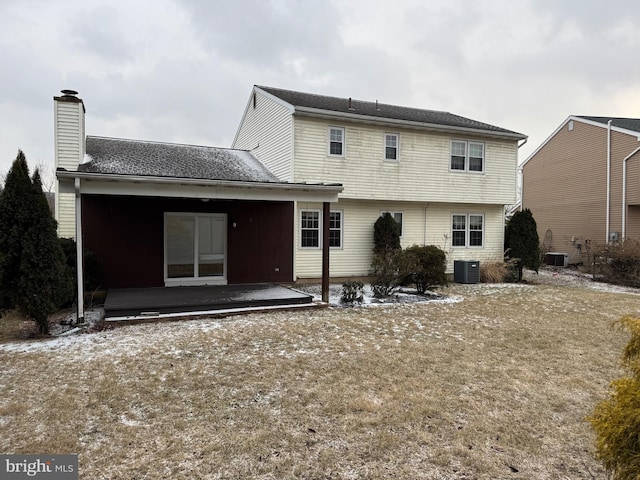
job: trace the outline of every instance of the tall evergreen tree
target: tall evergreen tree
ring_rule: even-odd
[[[515,213],[506,226],[505,239],[505,247],[508,251],[508,255],[517,261],[518,277],[518,281],[522,280],[524,266],[537,272],[540,266],[540,248],[536,222],[530,210],[526,209]]]
[[[22,151],[19,151],[17,157],[13,163],[6,177],[5,184],[0,200],[0,310],[16,308],[18,299],[16,285],[19,274],[22,251],[23,236],[30,220],[25,214],[30,208],[32,184],[29,175],[26,159]]]
[[[39,172],[34,173],[33,179],[29,178],[27,163],[23,153],[19,152],[10,172],[0,202],[0,249],[3,253],[0,257],[0,295],[2,299],[2,308],[17,308],[36,322],[41,334],[48,334],[48,317],[72,291],[72,283],[65,265],[65,258],[57,238],[56,225],[43,192]]]

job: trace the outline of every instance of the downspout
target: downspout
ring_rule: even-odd
[[[77,278],[77,325],[84,325],[84,307],[83,256],[82,218],[81,207],[81,201],[80,178],[75,178],[75,200],[76,222],[75,228],[76,238],[76,246]]]
[[[611,128],[612,120],[607,121],[607,163],[606,186],[606,243],[609,244],[610,234],[610,188],[611,166]]]
[[[426,246],[427,244],[427,209],[429,205],[429,201],[425,204],[424,211],[424,221],[423,242],[423,246]]]
[[[627,161],[637,153],[640,151],[640,147],[638,147],[630,154],[623,160],[623,165],[622,188],[622,224],[621,239],[626,239],[626,213],[627,209],[626,202],[626,187],[627,165]]]

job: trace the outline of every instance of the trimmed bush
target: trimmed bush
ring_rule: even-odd
[[[447,284],[446,273],[446,253],[435,245],[422,246],[414,245],[404,250],[399,257],[398,261],[401,275],[415,285],[417,291],[422,294],[436,286],[443,286]]]
[[[347,304],[362,303],[364,299],[364,283],[357,281],[347,281],[342,284],[341,303]]]
[[[399,285],[399,273],[396,259],[398,253],[386,252],[374,253],[372,262],[373,274],[371,284],[374,297],[379,298],[383,298],[392,294]]]
[[[400,234],[397,222],[393,218],[387,211],[375,221],[374,228],[374,254],[393,253],[397,251],[401,248],[400,243]]]
[[[640,240],[627,238],[618,243],[610,244],[596,249],[594,253],[597,258],[599,273],[610,283],[638,288],[640,287]]]
[[[518,276],[518,281],[522,280],[524,266],[538,272],[541,262],[540,254],[539,237],[537,231],[537,224],[530,210],[526,208],[524,211],[516,212],[509,221],[506,227],[505,238],[505,249],[508,253],[509,257],[516,261]]]
[[[611,392],[609,398],[596,405],[592,416],[587,419],[595,431],[597,438],[597,456],[603,463],[605,468],[614,480],[634,480],[640,478],[640,319],[627,316],[619,320],[618,324],[631,333],[631,337],[622,354],[622,364],[631,375],[616,380],[611,383]]]

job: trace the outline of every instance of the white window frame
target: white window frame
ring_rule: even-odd
[[[450,172],[464,172],[478,174],[482,174],[485,172],[486,156],[486,144],[483,142],[457,139],[453,139],[450,143],[449,168]],[[456,168],[452,168],[452,162],[454,150],[454,143],[460,144],[464,144],[464,168],[460,169]],[[476,146],[481,146],[482,150],[482,170],[474,170],[470,169],[471,158],[479,158],[477,157],[471,157],[471,145]]]
[[[338,157],[344,157],[346,152],[345,127],[331,126],[328,129],[328,148],[327,152],[329,156]],[[331,148],[332,143],[340,143],[342,148],[340,154],[332,153]],[[341,142],[334,142],[332,139],[332,134],[334,130],[341,132]]]
[[[385,133],[384,140],[384,157],[385,161],[392,162],[399,162],[399,133]],[[387,148],[395,148],[395,158],[389,158],[387,155]],[[395,140],[395,146],[388,146],[388,140],[392,138]]]
[[[344,233],[343,235],[344,229],[344,214],[343,210],[330,210],[330,214],[338,214],[340,217],[340,224],[339,228],[331,228],[331,219],[329,225],[330,231],[339,231],[339,246],[333,246],[330,244],[330,249],[342,249],[343,247]]]
[[[393,217],[396,222],[397,224],[396,215],[400,215],[401,216],[400,229],[400,238],[402,238],[404,234],[404,212],[402,211],[381,211],[380,214],[381,218],[385,213],[388,213]]]
[[[302,249],[317,249],[321,248],[322,240],[322,211],[318,209],[300,209],[299,224],[299,236],[300,234],[299,247]],[[317,230],[318,238],[317,245],[307,246],[303,245],[303,230]],[[318,224],[317,228],[303,227],[303,215],[306,213],[316,213],[318,218]]]
[[[467,248],[476,249],[484,248],[486,240],[485,239],[486,226],[485,221],[485,215],[481,213],[452,213],[450,225],[451,229],[451,247],[457,249]],[[464,237],[465,245],[454,245],[454,216],[460,216],[465,218]],[[470,245],[471,231],[478,231],[471,228],[471,217],[479,217],[482,219],[481,238],[481,245]],[[462,231],[462,229],[456,229],[455,231]]]
[[[311,209],[307,208],[300,210],[299,222],[299,234],[300,238],[299,243],[299,248],[306,250],[322,249],[323,239],[323,212],[319,209]],[[318,225],[317,229],[318,235],[318,246],[303,246],[303,225],[302,223],[303,213],[317,213],[318,217]],[[343,210],[330,210],[330,215],[336,213],[340,215],[340,229],[332,229],[330,225],[330,231],[340,230],[340,246],[330,246],[331,249],[343,249],[344,233],[344,214]],[[317,230],[314,228],[305,228],[305,230]]]

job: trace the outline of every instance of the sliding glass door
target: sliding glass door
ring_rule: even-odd
[[[165,213],[165,285],[170,286],[177,285],[226,284],[226,214]]]

